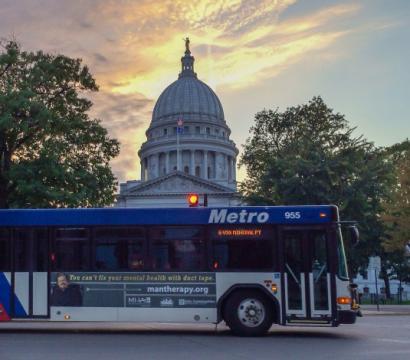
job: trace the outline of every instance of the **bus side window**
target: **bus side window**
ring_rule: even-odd
[[[211,266],[213,270],[253,270],[257,271],[270,270],[274,268],[275,251],[274,247],[275,243],[274,233],[271,227],[239,226],[225,226],[212,229],[211,234]]]
[[[85,228],[66,227],[68,228],[57,228],[55,231],[55,242],[54,246],[55,250],[54,252],[55,256],[54,271],[73,271],[90,270],[90,241],[89,230]]]
[[[0,231],[0,271],[4,271],[7,272],[11,270],[10,253],[10,231],[7,229],[1,228]]]
[[[15,228],[13,235],[14,257],[14,271],[47,271],[48,267],[48,230],[45,228],[28,228]]]
[[[151,240],[151,254],[154,270],[189,271],[204,270],[204,242],[201,228],[195,227],[173,227],[152,228],[150,236]]]
[[[97,270],[144,270],[144,243],[145,237],[143,228],[135,227],[99,227],[95,229],[95,266]]]

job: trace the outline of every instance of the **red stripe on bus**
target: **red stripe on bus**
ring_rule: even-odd
[[[0,321],[10,321],[10,318],[2,304],[0,302]]]

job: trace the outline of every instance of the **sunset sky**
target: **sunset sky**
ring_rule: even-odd
[[[155,101],[166,86],[177,79],[184,47],[183,37],[190,36],[197,75],[215,90],[223,105],[227,122],[232,130],[232,138],[240,149],[249,134],[255,113],[265,108],[284,110],[289,106],[305,103],[316,95],[321,95],[327,104],[337,112],[343,113],[352,126],[357,126],[356,135],[362,134],[377,145],[389,145],[410,137],[410,45],[410,1],[404,0],[379,1],[271,0],[206,0],[202,1],[170,0],[101,1],[93,0],[0,0],[0,37],[4,39],[14,38],[26,49],[60,53],[73,57],[80,57],[89,67],[100,86],[100,92],[92,96],[94,103],[93,116],[100,118],[111,134],[121,142],[121,155],[111,164],[119,181],[139,179],[139,160],[137,152],[145,137],[145,131],[149,124]],[[241,168],[238,181],[244,178],[245,171]]]

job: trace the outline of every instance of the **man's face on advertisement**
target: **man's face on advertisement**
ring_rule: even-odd
[[[68,286],[68,281],[66,277],[67,276],[59,276],[57,279],[57,284],[60,289],[65,290]]]

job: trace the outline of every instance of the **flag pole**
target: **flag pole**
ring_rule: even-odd
[[[180,171],[180,160],[179,143],[179,128],[177,125],[177,171]]]

